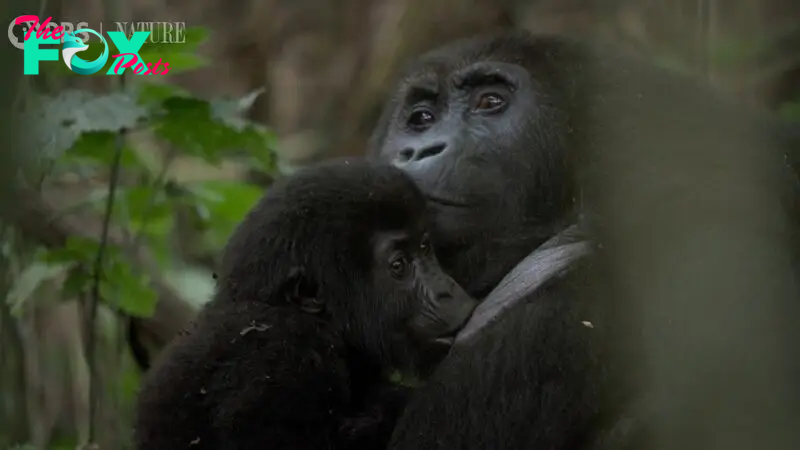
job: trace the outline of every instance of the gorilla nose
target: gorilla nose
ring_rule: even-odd
[[[404,164],[423,160],[441,154],[446,148],[446,143],[437,143],[432,145],[427,146],[417,149],[408,147],[399,152],[399,162]]]

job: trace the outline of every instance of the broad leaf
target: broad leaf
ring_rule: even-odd
[[[209,102],[201,99],[182,97],[170,97],[163,102],[164,112],[156,121],[155,130],[157,135],[191,154],[202,158],[212,163],[217,163],[225,156],[236,150],[247,149],[254,153],[260,154],[266,159],[269,152],[270,135],[266,130],[254,124],[235,128],[229,125],[230,120],[223,120],[223,115]]]
[[[35,106],[25,111],[22,118],[23,124],[29,132],[25,136],[26,140],[23,144],[41,159],[56,159],[76,143],[81,133],[99,131],[117,132],[123,129],[136,127],[147,115],[146,109],[138,105],[135,98],[122,91],[100,96],[84,91],[76,90],[67,90],[54,97],[42,96],[33,98]]]
[[[139,104],[146,105],[152,105],[156,104],[160,105],[163,101],[171,97],[190,97],[189,92],[184,89],[174,85],[163,83],[148,83],[144,82],[137,85],[132,89],[136,92]]]
[[[113,161],[117,146],[118,132],[104,131],[88,131],[82,133],[64,156],[63,162],[68,163],[83,163],[96,164],[108,168]],[[125,142],[121,150],[120,162],[120,166],[131,168],[135,167],[140,168],[142,167],[138,154]]]
[[[149,279],[145,276],[137,275],[129,264],[120,258],[109,261],[104,267],[100,293],[104,300],[126,314],[136,317],[149,317],[154,313],[157,296],[151,287]]]
[[[243,220],[245,216],[260,199],[264,192],[262,188],[243,183],[215,181],[190,185],[186,187],[196,196],[197,211],[206,221],[209,226],[208,237],[210,245],[214,248],[221,248],[225,243],[237,225]]]

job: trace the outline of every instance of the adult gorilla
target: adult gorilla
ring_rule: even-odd
[[[697,159],[696,166],[707,169],[721,162],[705,159],[711,145],[715,154],[751,141],[753,135],[782,136],[783,126],[716,95],[702,84],[621,56],[602,53],[590,46],[560,38],[511,32],[456,42],[420,57],[406,71],[381,117],[371,145],[370,156],[393,163],[410,173],[427,195],[435,212],[437,254],[446,270],[473,295],[482,299],[515,265],[538,246],[572,224],[586,220],[593,225],[595,214],[582,206],[584,172],[574,170],[575,155],[590,159],[611,142],[629,152],[644,152],[668,146],[682,159]],[[637,361],[635,345],[609,353],[609,342],[636,342],[596,292],[604,277],[595,276],[600,244],[592,256],[585,258],[564,276],[553,279],[484,330],[472,344],[456,347],[411,402],[396,428],[390,449],[526,449],[557,450],[594,448],[614,430],[622,430],[626,413],[635,410],[643,394],[634,388],[637,373],[628,362]],[[653,193],[653,201],[672,201],[681,182],[679,173],[674,185]],[[782,189],[794,181],[794,175],[775,157],[775,166],[786,175]],[[647,174],[637,174],[637,180],[647,184]],[[630,446],[636,438],[630,434],[625,440]],[[788,198],[786,210],[796,204]]]

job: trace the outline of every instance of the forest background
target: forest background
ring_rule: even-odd
[[[3,55],[13,61],[3,83],[3,97],[13,108],[9,121],[25,131],[3,158],[3,187],[14,179],[13,201],[0,222],[0,290],[5,300],[0,302],[0,449],[130,448],[131,412],[141,373],[133,361],[128,342],[132,333],[154,356],[210,296],[214,264],[230,232],[277,175],[330,156],[363,154],[369,133],[398,69],[412,57],[449,40],[507,26],[598,40],[642,55],[669,70],[695,73],[729,94],[778,111],[789,119],[800,121],[800,2],[792,0],[310,0],[177,0],[168,3],[152,0],[43,0],[34,8],[17,0],[6,5],[8,19],[30,13],[70,22],[183,22],[187,25],[186,43],[146,45],[141,57],[171,62],[168,77],[83,77],[67,71],[61,64],[44,64],[41,76],[21,77],[20,52],[9,45]],[[20,167],[22,176],[5,176]]]

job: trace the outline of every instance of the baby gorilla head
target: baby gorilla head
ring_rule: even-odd
[[[426,228],[426,200],[412,181],[401,170],[388,166],[378,166],[359,160],[343,159],[324,163],[276,182],[245,219],[230,239],[224,255],[218,280],[218,297],[230,301],[257,301],[279,306],[293,305],[305,312],[330,321],[350,345],[387,365],[409,366],[417,343],[425,343],[453,333],[466,321],[476,304],[450,277],[443,273],[431,249]]]

